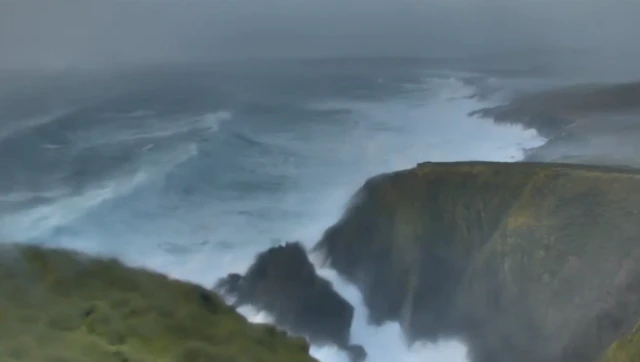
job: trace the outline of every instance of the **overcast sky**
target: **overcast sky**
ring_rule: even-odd
[[[106,65],[122,62],[151,62],[181,60],[205,60],[226,57],[385,55],[406,56],[435,56],[498,51],[520,47],[537,47],[543,45],[607,50],[610,60],[627,53],[640,53],[640,0],[327,0],[0,0],[0,66],[51,66]]]

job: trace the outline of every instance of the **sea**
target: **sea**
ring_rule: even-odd
[[[521,160],[525,150],[542,145],[546,141],[534,130],[469,116],[472,111],[500,103],[509,92],[537,82],[532,72],[498,72],[454,66],[445,61],[373,58],[212,63],[144,66],[97,74],[93,70],[3,74],[0,93],[0,240],[69,248],[93,254],[116,257],[131,265],[145,267],[208,287],[230,272],[243,272],[261,250],[289,241],[299,241],[311,248],[326,229],[339,219],[351,195],[371,176],[411,167],[422,161],[454,161],[475,160],[515,162]],[[356,307],[351,340],[366,347],[369,362],[404,362],[423,361],[468,362],[464,341],[444,340],[437,343],[407,345],[397,323],[371,326],[358,289],[341,279],[334,271],[318,266],[318,272],[330,280],[339,292]],[[333,347],[312,346],[311,353],[321,362],[347,362],[346,356]],[[240,311],[254,322],[270,322],[268,314],[246,307]]]

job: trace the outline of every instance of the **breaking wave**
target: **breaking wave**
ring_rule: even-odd
[[[409,167],[424,161],[457,161],[466,160],[519,161],[525,150],[545,142],[536,132],[513,125],[497,125],[490,121],[467,116],[471,111],[488,106],[473,96],[477,90],[463,80],[447,75],[422,77],[408,86],[368,99],[347,96],[299,101],[288,96],[270,106],[270,113],[257,114],[255,104],[265,103],[265,96],[252,102],[237,101],[232,112],[219,107],[211,111],[161,113],[156,109],[130,109],[125,112],[77,110],[8,134],[0,140],[0,160],[6,176],[4,184],[0,179],[0,239],[41,243],[118,257],[129,264],[146,267],[209,287],[227,273],[244,271],[257,252],[289,240],[300,240],[310,247],[341,214],[347,201],[365,179],[377,174]],[[357,290],[330,270],[319,270],[356,309],[351,339],[367,348],[370,362],[390,361],[409,362],[427,360],[465,362],[467,350],[459,341],[446,341],[433,345],[406,346],[398,325],[391,323],[378,327],[367,325],[367,311]],[[313,346],[311,353],[323,362],[343,362],[346,356],[332,348]],[[245,308],[241,311],[256,323],[270,320],[267,314]],[[372,84],[382,88],[393,85],[389,79],[376,75]],[[20,154],[19,162],[10,158]]]

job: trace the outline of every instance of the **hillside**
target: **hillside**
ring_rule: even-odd
[[[45,361],[140,362],[196,362],[200,361],[253,362],[314,362],[308,353],[308,344],[303,340],[289,339],[284,333],[269,325],[252,325],[214,294],[206,289],[145,270],[129,268],[114,260],[100,259],[62,250],[4,244],[0,248],[0,357],[0,361],[13,362]]]

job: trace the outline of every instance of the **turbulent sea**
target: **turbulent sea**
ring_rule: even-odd
[[[24,76],[12,74],[6,77],[0,97],[0,240],[60,246],[120,258],[130,264],[144,266],[209,287],[219,278],[231,272],[243,272],[258,252],[286,241],[301,241],[310,247],[318,240],[325,229],[338,220],[348,199],[367,178],[380,173],[411,167],[418,162],[476,160],[519,161],[525,149],[541,145],[545,140],[534,131],[514,125],[495,125],[491,120],[469,117],[468,113],[498,101],[507,88],[530,83],[525,77],[509,78],[417,62],[352,60],[334,61],[157,67],[97,76],[91,74]],[[465,349],[459,341],[446,341],[433,345],[406,346],[398,325],[370,326],[358,291],[327,269],[318,271],[333,282],[339,292],[357,308],[351,340],[366,347],[370,362],[421,361],[466,362]],[[323,362],[347,361],[338,350],[313,346],[311,353]],[[269,320],[262,312],[245,309],[244,313],[253,321]]]

